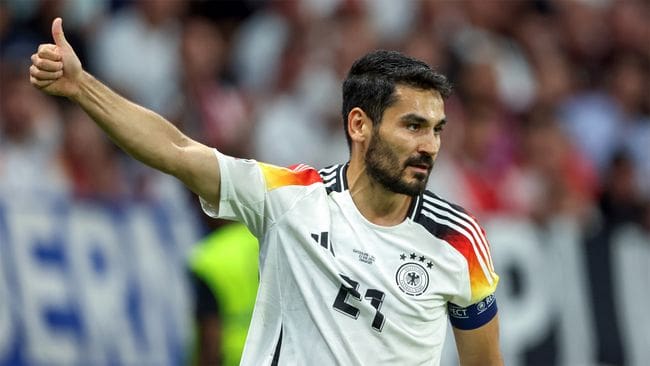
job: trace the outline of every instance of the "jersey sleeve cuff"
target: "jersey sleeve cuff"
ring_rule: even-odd
[[[220,152],[216,149],[212,149],[218,161],[217,169],[220,169],[220,198],[218,203],[206,201],[203,197],[199,197],[199,202],[204,213],[210,217],[215,218],[221,218],[233,220],[235,219],[231,211],[227,209],[228,205],[227,199],[228,197],[230,186],[230,177],[228,169],[226,169],[228,162],[225,155]]]

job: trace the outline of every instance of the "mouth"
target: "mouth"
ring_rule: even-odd
[[[410,164],[412,165],[408,165],[408,167],[415,171],[419,173],[428,174],[430,170],[431,167],[429,165],[423,164]]]
[[[406,167],[413,171],[416,175],[424,177],[428,176],[433,166],[433,160],[431,156],[424,155],[420,155],[420,156],[408,158],[405,163]]]

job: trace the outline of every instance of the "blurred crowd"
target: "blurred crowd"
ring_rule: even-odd
[[[40,43],[51,43],[50,25],[55,16],[62,16],[67,39],[77,51],[85,68],[124,96],[163,115],[191,137],[231,155],[285,165],[302,162],[321,167],[348,159],[340,109],[340,84],[353,60],[376,48],[395,49],[424,60],[452,81],[456,90],[445,106],[449,122],[443,134],[443,146],[429,184],[433,191],[468,208],[478,216],[496,215],[523,216],[542,224],[550,217],[569,216],[587,224],[598,219],[616,223],[637,222],[650,230],[650,157],[650,75],[650,3],[640,0],[506,1],[276,0],[236,1],[122,0],[3,0],[0,4],[0,194],[61,192],[76,200],[158,200],[181,205],[196,201],[178,182],[127,157],[110,142],[78,107],[63,99],[47,97],[28,84],[30,57]]]

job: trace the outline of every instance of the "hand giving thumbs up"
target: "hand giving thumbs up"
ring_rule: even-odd
[[[63,31],[61,18],[56,18],[52,24],[52,34],[55,44],[40,44],[37,52],[31,56],[32,65],[30,67],[30,82],[36,87],[49,94],[71,97],[77,94],[79,90],[78,82],[82,74],[82,67],[79,59],[66,39]]]

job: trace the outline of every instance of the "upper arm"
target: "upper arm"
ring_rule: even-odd
[[[178,147],[173,171],[171,173],[183,182],[188,188],[208,202],[216,207],[219,203],[220,196],[221,178],[219,163],[217,158],[213,149],[190,139],[186,146]]]
[[[460,365],[466,366],[469,365],[477,365],[498,366],[503,365],[503,362],[499,346],[499,330],[498,315],[495,315],[492,319],[481,327],[469,330],[464,330],[453,327],[454,335],[460,361]]]

